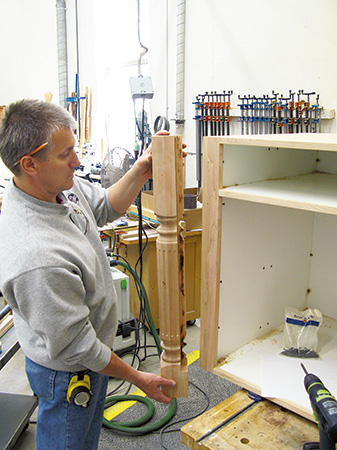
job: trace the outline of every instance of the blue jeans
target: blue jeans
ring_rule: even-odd
[[[89,372],[92,396],[87,408],[68,403],[66,396],[69,383],[74,373],[54,370],[38,365],[26,357],[26,372],[32,389],[39,400],[36,434],[36,450],[93,450],[97,449],[103,418],[104,404],[107,388],[108,377],[94,372]]]

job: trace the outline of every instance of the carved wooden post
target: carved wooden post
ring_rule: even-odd
[[[184,280],[184,226],[182,219],[184,204],[184,192],[182,142],[181,136],[153,136],[152,141],[153,162],[154,210],[158,218],[160,225],[157,230],[159,234],[156,245],[157,249],[157,267],[160,334],[162,340],[161,375],[166,378],[174,379],[177,383],[174,388],[162,388],[166,395],[173,397],[186,397],[188,393],[188,382],[187,359],[183,350],[186,331]]]

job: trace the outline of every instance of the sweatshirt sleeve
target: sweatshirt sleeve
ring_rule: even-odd
[[[86,201],[89,205],[98,226],[103,226],[107,223],[115,220],[121,216],[111,205],[108,198],[108,189],[102,188],[101,186],[82,179],[76,180],[77,185]]]
[[[111,355],[111,350],[97,338],[95,330],[90,319],[90,311],[85,302],[86,292],[80,277],[74,272],[64,269],[55,267],[47,271],[41,268],[26,272],[12,281],[13,285],[8,291],[13,293],[12,303],[17,305],[17,313],[30,328],[29,343],[41,348],[45,348],[50,359],[59,361],[70,367],[78,364],[98,372],[108,365]]]

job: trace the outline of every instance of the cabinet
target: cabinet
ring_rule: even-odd
[[[318,333],[320,359],[303,361],[309,370],[319,376],[333,394],[337,394],[336,370],[337,366],[337,165],[337,134],[295,134],[231,137],[205,137],[203,148],[203,231],[202,254],[200,363],[203,367],[312,420],[312,410],[303,385],[304,374],[299,359],[282,357],[285,306],[292,306],[300,310],[310,307],[318,307],[324,316],[323,324]]]
[[[185,276],[186,308],[186,317],[187,321],[192,321],[200,317],[200,294],[201,272],[201,230],[192,230],[186,232],[185,243]],[[152,315],[156,328],[160,328],[159,317],[158,292],[157,273],[156,246],[157,232],[153,230],[148,232],[149,235],[148,242],[143,255],[143,283],[147,293]],[[137,230],[121,235],[119,252],[129,263],[134,268],[139,257],[138,238]],[[139,314],[139,300],[134,283],[130,280],[130,310],[137,318]]]

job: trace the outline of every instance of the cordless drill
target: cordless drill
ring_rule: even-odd
[[[323,450],[335,449],[335,444],[337,441],[337,401],[326,388],[318,377],[312,373],[308,373],[304,365],[301,362],[301,366],[305,373],[304,384],[309,396],[315,419],[318,423],[320,436],[320,446],[316,448]]]

